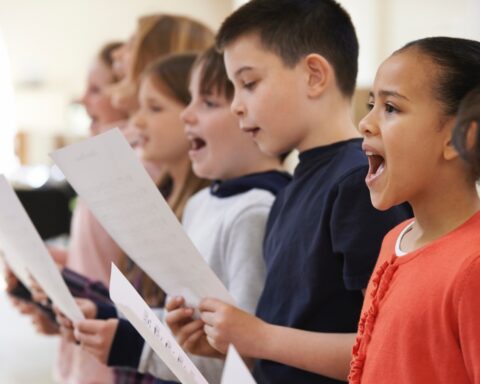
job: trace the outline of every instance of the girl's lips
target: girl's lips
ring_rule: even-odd
[[[242,131],[246,133],[251,135],[253,139],[254,139],[260,130],[260,128],[258,127],[249,127],[251,128],[242,127]]]

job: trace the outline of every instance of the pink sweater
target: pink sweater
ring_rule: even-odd
[[[84,202],[78,199],[72,220],[70,243],[66,266],[74,271],[84,275],[95,281],[102,281],[107,287],[109,283],[110,269],[111,262],[118,263],[123,251],[120,248],[103,228],[87,207]],[[59,351],[54,368],[54,378],[56,382],[64,384],[75,384],[114,383],[112,370],[87,353],[82,351],[78,346],[61,339]]]

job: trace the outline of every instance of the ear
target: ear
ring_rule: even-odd
[[[455,122],[455,118],[449,118],[442,128],[445,132],[445,136],[443,150],[443,156],[445,160],[452,160],[458,157],[459,155],[458,151],[455,148],[453,144],[453,129]]]
[[[333,77],[333,69],[327,60],[323,56],[316,54],[310,54],[305,57],[304,62],[307,76],[307,80],[308,96],[311,98],[315,98],[321,95]]]

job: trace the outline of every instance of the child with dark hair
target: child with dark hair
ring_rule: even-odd
[[[254,311],[264,284],[265,267],[262,255],[262,242],[268,215],[276,193],[290,181],[290,176],[281,170],[280,159],[262,153],[248,135],[238,129],[238,121],[229,108],[233,90],[225,72],[222,56],[211,48],[192,63],[192,55],[182,55],[188,62],[177,55],[153,64],[143,76],[139,94],[140,111],[133,117],[142,133],[142,152],[145,159],[162,161],[169,172],[173,172],[172,163],[175,159],[178,174],[188,169],[189,178],[213,180],[213,184],[193,195],[186,179],[184,189],[189,193],[179,194],[181,204],[175,204],[176,190],[170,192],[169,205],[178,213],[181,208],[185,230],[201,254],[227,288],[239,306],[250,313]],[[102,361],[114,366],[129,367],[158,376],[159,380],[175,380],[175,376],[156,356],[130,324],[124,320],[111,318],[107,320],[86,320],[78,323],[76,336],[83,347]],[[207,351],[208,357],[192,356],[193,361],[211,384],[220,383],[223,366],[221,355],[210,347],[202,330],[203,322],[192,319],[192,310],[182,308],[183,302],[180,297],[169,301],[168,309],[177,308],[196,336],[187,341],[187,350]],[[92,316],[85,312],[86,317],[113,317],[112,307],[98,306]],[[178,163],[179,152],[185,155],[190,154],[192,168],[189,160]],[[183,109],[181,117],[186,125],[186,136],[179,113]],[[189,88],[187,87],[190,68],[192,72]],[[175,99],[176,109],[171,105]],[[178,185],[176,178],[172,186]]]
[[[480,382],[480,308],[478,296],[480,289],[480,201],[474,181],[478,178],[478,144],[479,90],[473,88],[480,83],[480,42],[457,38],[435,37],[414,41],[391,55],[379,68],[370,97],[370,112],[359,125],[364,138],[363,147],[369,157],[370,169],[366,179],[373,205],[381,211],[408,200],[416,217],[397,226],[385,237],[375,271],[368,286],[350,373],[350,383],[398,384],[449,383],[463,384]],[[452,143],[452,130],[455,125],[454,141],[468,162],[463,160]]]
[[[351,353],[363,298],[362,291],[366,286],[377,257],[382,238],[392,227],[410,216],[408,208],[396,207],[386,212],[374,210],[364,181],[368,168],[367,158],[362,152],[359,134],[351,120],[351,102],[357,71],[358,43],[350,17],[334,0],[251,0],[225,20],[217,37],[218,47],[223,50],[227,73],[234,86],[234,96],[231,107],[239,119],[241,129],[250,134],[262,151],[276,156],[294,149],[300,150],[300,163],[295,171],[293,180],[277,197],[269,217],[264,245],[264,256],[267,266],[266,283],[256,311],[258,317],[214,299],[205,299],[200,306],[208,340],[214,348],[224,353],[231,342],[243,356],[256,358],[255,375],[260,383],[336,383],[347,378]]]

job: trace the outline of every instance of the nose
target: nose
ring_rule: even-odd
[[[134,114],[131,119],[132,124],[137,128],[142,131],[145,127],[145,120],[142,114],[141,110],[137,110]]]
[[[230,108],[233,114],[238,117],[240,118],[244,116],[245,116],[246,110],[246,109],[243,103],[240,99],[237,92],[235,90],[234,96],[232,100]]]
[[[197,119],[195,113],[194,114],[192,103],[188,105],[187,106],[182,112],[181,111],[180,117],[182,121],[186,124],[191,125],[195,123]]]
[[[373,109],[360,121],[359,126],[359,131],[362,136],[366,137],[374,135],[378,133],[378,126],[375,120],[374,115],[374,110]]]

